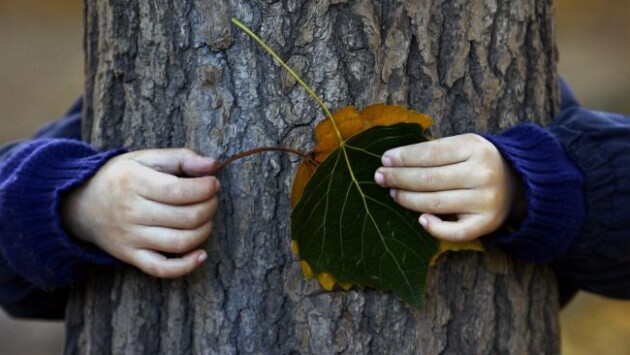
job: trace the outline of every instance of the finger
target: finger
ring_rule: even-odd
[[[198,247],[210,237],[213,227],[213,222],[209,221],[196,229],[192,230],[182,230],[159,227],[143,227],[141,232],[137,236],[135,243],[136,248],[155,250],[156,251],[177,254],[181,254],[189,252]]]
[[[156,171],[151,168],[145,166],[141,166],[134,172],[136,179],[134,189],[138,194],[146,199],[158,202],[176,205],[187,205],[202,202],[210,199],[215,196],[220,186],[216,177],[208,176],[193,178],[182,178]]]
[[[414,211],[423,213],[442,214],[469,213],[476,213],[482,206],[478,206],[477,199],[478,194],[474,193],[473,190],[451,190],[435,192],[414,192],[392,189],[390,193],[397,203],[406,208]]]
[[[169,258],[161,254],[154,251],[140,249],[135,252],[131,263],[142,271],[152,276],[169,279],[183,276],[193,271],[207,259],[207,253],[203,250],[195,250],[181,257]]]
[[[215,173],[219,167],[219,163],[214,159],[202,156],[189,149],[183,148],[174,148],[170,149],[156,149],[139,151],[134,153],[134,160],[153,169],[166,173],[179,176],[190,176],[195,177],[207,175]]]
[[[134,209],[129,212],[131,215],[129,217],[132,223],[140,224],[146,226],[162,227],[189,230],[194,230],[212,220],[217,209],[218,203],[218,199],[214,198],[197,204],[184,206],[173,206],[147,200],[143,200],[136,205]]]
[[[473,134],[466,134],[464,135],[454,136],[416,144],[395,148],[387,151],[383,153],[382,160],[383,165],[389,167],[403,166],[410,167],[434,167],[458,163],[467,160],[471,155],[473,146],[478,143],[480,137]]]
[[[470,188],[474,186],[473,176],[470,172],[469,164],[463,163],[456,164],[439,167],[427,168],[404,168],[400,167],[392,168],[379,168],[375,174],[375,180],[380,186],[410,191],[416,191],[420,192],[461,189]]]
[[[487,224],[483,215],[475,214],[462,216],[456,221],[444,221],[436,216],[429,214],[424,214],[420,216],[420,222],[426,231],[434,237],[442,240],[454,242],[463,242],[476,239],[488,233]]]

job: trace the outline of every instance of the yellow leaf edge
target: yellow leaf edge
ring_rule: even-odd
[[[439,258],[445,253],[449,251],[466,251],[466,250],[483,252],[485,250],[482,244],[479,240],[475,240],[464,242],[454,242],[439,240],[438,251],[433,256],[430,262],[429,266],[435,266]]]

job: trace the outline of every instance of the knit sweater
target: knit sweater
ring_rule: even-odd
[[[528,205],[525,219],[514,232],[503,229],[481,239],[485,245],[499,247],[519,258],[535,262],[549,262],[558,275],[563,295],[577,288],[615,297],[630,298],[630,168],[630,117],[590,111],[579,106],[567,87],[562,83],[562,112],[548,129],[529,124],[519,125],[499,135],[485,135],[497,148],[523,180]],[[82,279],[87,265],[114,264],[114,259],[94,247],[82,245],[66,234],[61,225],[58,209],[59,200],[65,191],[86,181],[109,159],[124,150],[99,152],[80,141],[80,102],[64,118],[44,128],[31,140],[4,146],[0,152],[0,304],[10,313],[17,316],[59,318],[63,316],[67,287]]]
[[[521,259],[537,262],[550,262],[558,277],[561,301],[566,301],[578,288],[614,298],[630,299],[630,116],[593,111],[581,107],[565,82],[561,80],[561,112],[547,130],[534,125],[521,124],[497,136],[486,135],[521,177],[526,188],[527,204],[527,215],[519,229],[512,233],[503,229],[481,239],[487,245],[496,245]]]
[[[0,149],[0,249],[0,302],[11,315],[24,317],[61,318],[65,309],[66,287],[78,281],[83,277],[88,266],[114,264],[115,259],[95,247],[78,242],[67,235],[62,227],[58,210],[60,197],[68,190],[86,181],[111,157],[124,151],[116,150],[100,153],[80,140],[80,125],[81,103],[77,102],[63,119],[41,128],[32,140],[10,144]]]

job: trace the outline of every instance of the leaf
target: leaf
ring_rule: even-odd
[[[335,281],[343,284],[355,284],[392,291],[417,309],[422,308],[426,275],[432,256],[438,252],[438,242],[423,230],[417,220],[417,214],[398,205],[389,195],[388,191],[373,182],[374,171],[381,165],[381,154],[389,148],[426,141],[422,125],[406,123],[400,123],[389,126],[376,126],[351,138],[343,145],[333,151],[318,167],[304,189],[304,193],[292,213],[292,234],[298,245],[300,257],[308,263],[310,273],[317,275],[330,274],[335,278],[331,281],[328,275],[325,280],[329,288]]]
[[[316,277],[325,290],[331,290],[336,283],[344,289],[350,289],[354,284],[392,291],[415,307],[420,309],[422,303],[427,266],[434,265],[439,256],[450,250],[483,250],[482,244],[477,241],[462,243],[453,243],[438,241],[428,235],[417,222],[418,215],[403,208],[397,204],[389,197],[388,190],[372,183],[374,171],[381,166],[380,156],[386,149],[428,140],[422,132],[431,125],[431,119],[426,115],[398,106],[376,104],[367,107],[359,112],[353,107],[345,107],[332,114],[344,143],[340,144],[330,118],[320,122],[316,128],[317,145],[307,159],[303,160],[297,171],[292,190],[291,203],[294,210],[292,217],[293,252],[301,258],[301,267],[305,277]],[[330,186],[324,195],[320,189],[309,190],[306,186],[320,180],[323,175],[317,173],[331,159],[357,147],[354,139],[364,136],[360,133],[375,127],[401,123],[413,123],[416,131],[415,139],[405,140],[393,133],[409,133],[392,130],[386,137],[388,144],[378,146],[383,150],[371,152],[374,154],[359,158],[354,154],[349,154],[345,166],[359,169],[355,174],[355,180],[372,186],[358,194],[380,189],[380,193],[366,194],[373,201],[378,201],[386,205],[393,211],[405,216],[410,231],[407,237],[420,236],[418,240],[425,240],[430,247],[414,251],[423,259],[412,266],[405,252],[393,256],[393,258],[405,258],[405,263],[399,264],[411,269],[402,268],[402,275],[411,272],[411,276],[404,276],[418,281],[416,290],[404,290],[399,283],[396,288],[376,282],[373,278],[376,273],[369,276],[353,276],[352,265],[342,258],[356,261],[356,256],[348,257],[352,248],[344,248],[343,256],[333,252],[327,257],[313,254],[312,250],[306,251],[302,250],[307,243],[312,247],[313,239],[321,238],[321,232],[314,228],[309,231],[308,227],[328,212],[331,216],[324,219],[336,223],[340,240],[336,242],[338,246],[365,240],[361,230],[354,228],[345,228],[347,223],[343,215],[335,217],[336,208],[326,209],[324,214],[318,215],[316,206],[303,207],[309,203],[300,204],[303,194],[320,196],[333,195],[332,201],[338,201],[343,191],[339,186],[340,180],[336,178],[328,182]],[[374,221],[383,235],[400,232],[400,227],[378,214]],[[319,242],[324,251],[329,252],[331,240]],[[309,211],[309,221],[304,221],[297,215]],[[335,169],[345,169],[338,160]],[[331,259],[336,261],[329,265],[321,261]],[[378,137],[369,137],[376,141]],[[370,204],[363,204],[364,209]],[[355,264],[354,269],[362,264]],[[315,267],[310,264],[318,262]],[[382,132],[380,128],[374,132]],[[345,202],[346,194],[342,194]]]

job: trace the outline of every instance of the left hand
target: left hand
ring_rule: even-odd
[[[522,215],[524,202],[522,180],[504,159],[494,145],[479,135],[465,134],[412,145],[395,148],[385,152],[382,157],[383,166],[376,171],[374,180],[381,186],[391,188],[390,193],[396,202],[404,207],[421,213],[419,221],[430,234],[439,239],[457,242],[469,241],[492,232],[504,224],[510,214]],[[437,215],[455,215],[455,221],[445,221]]]
[[[117,259],[137,267],[147,274],[161,278],[173,278],[183,276],[198,268],[208,256],[201,246],[211,236],[214,216],[217,211],[219,182],[212,174],[218,169],[216,160],[203,157],[187,149],[150,149],[123,154],[113,158],[105,164],[85,183],[66,192],[60,202],[60,210],[63,227],[73,236],[84,241],[94,244]]]

